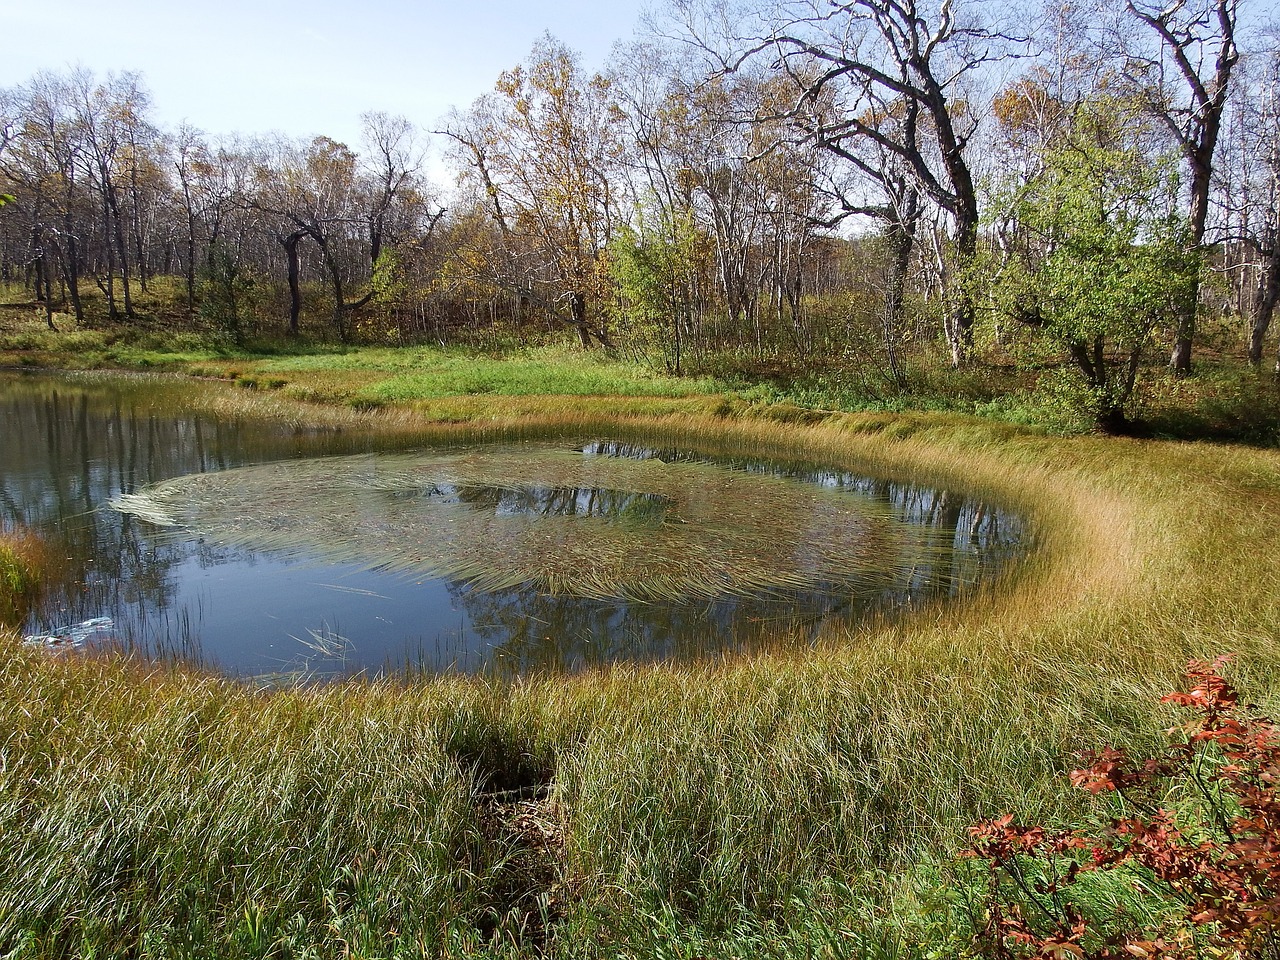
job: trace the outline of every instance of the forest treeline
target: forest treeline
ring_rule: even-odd
[[[135,321],[138,294],[165,277],[187,322],[217,328],[236,340],[270,331],[304,331],[354,342],[452,342],[571,329],[581,342],[657,359],[675,374],[726,354],[759,364],[862,366],[905,388],[907,355],[928,348],[958,367],[998,346],[1030,365],[1057,365],[1069,375],[1077,399],[1104,428],[1123,429],[1139,375],[1160,349],[1178,374],[1190,371],[1207,323],[1232,329],[1242,360],[1262,365],[1280,282],[1280,37],[1248,0],[1051,4],[965,0],[758,0],[753,8],[673,0],[645,38],[617,45],[606,72],[588,73],[574,52],[547,35],[481,98],[424,128],[405,118],[366,113],[360,142],[209,135],[191,127],[160,128],[140,75],[45,72],[0,93],[0,279],[27,287],[53,327],[59,313],[84,323]],[[426,144],[442,148],[457,178],[448,194],[425,175]]]

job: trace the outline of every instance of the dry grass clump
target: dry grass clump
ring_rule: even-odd
[[[0,533],[0,626],[18,627],[26,618],[54,564],[54,557],[45,541],[34,532],[25,528]]]

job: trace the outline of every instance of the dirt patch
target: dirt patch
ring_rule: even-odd
[[[487,848],[496,853],[488,868],[488,907],[477,923],[477,929],[486,939],[511,941],[532,955],[544,955],[555,927],[566,917],[568,905],[578,887],[565,870],[566,818],[551,784],[539,787],[479,795],[479,818]]]

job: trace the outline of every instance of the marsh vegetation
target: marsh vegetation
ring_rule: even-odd
[[[574,669],[621,659],[688,658],[767,647],[783,634],[802,644],[826,621],[888,614],[964,594],[1018,554],[1024,528],[1019,518],[977,497],[919,482],[762,458],[706,438],[695,448],[530,435],[518,443],[467,443],[465,433],[444,443],[422,429],[418,451],[399,451],[412,437],[338,431],[305,432],[250,420],[230,421],[183,410],[182,405],[212,405],[239,391],[224,384],[184,384],[171,378],[17,377],[1,381],[9,430],[2,441],[9,524],[38,534],[69,560],[25,623],[25,632],[58,646],[113,641],[142,655],[175,657],[237,674],[306,677],[365,671]],[[101,630],[76,630],[107,617]]]
[[[4,381],[0,619],[106,642],[129,609],[144,640],[68,657],[0,631],[0,957],[920,957],[1114,954],[1120,942],[1166,958],[1222,945],[1228,909],[1187,922],[1188,893],[1149,872],[1072,871],[1070,905],[1040,855],[1044,837],[1130,836],[1068,785],[1082,749],[1157,757],[1175,720],[1166,702],[1188,660],[1235,652],[1224,672],[1263,711],[1280,709],[1280,384],[1263,365],[1280,283],[1276,38],[1234,0],[1078,5],[850,1],[758,5],[742,23],[681,1],[662,13],[665,34],[623,46],[600,75],[548,36],[487,95],[436,124],[459,181],[447,203],[423,174],[421,133],[408,120],[370,113],[356,148],[328,138],[217,138],[154,126],[140,76],[45,72],[0,93],[0,364],[31,368],[164,370],[176,375]],[[1190,782],[1147,767],[1194,849],[1234,856],[1240,769],[1174,744],[1197,764]],[[419,599],[434,588],[452,617],[466,606],[476,644],[417,634],[417,649],[361,658],[365,622],[421,620]],[[232,666],[230,651],[289,609],[289,653]],[[229,627],[218,664],[206,616],[234,599],[265,614]],[[1042,867],[1018,892],[1041,925],[1029,934],[998,898]],[[991,869],[962,855],[978,822],[992,823]],[[1088,914],[1120,938],[1106,946],[1072,926]],[[1261,938],[1226,945],[1248,960],[1275,955]]]
[[[1008,809],[1029,820],[1073,819],[1082,806],[1064,778],[1078,749],[1105,742],[1154,749],[1170,723],[1156,697],[1173,686],[1184,658],[1228,648],[1240,652],[1234,676],[1262,704],[1277,702],[1274,638],[1280,625],[1271,548],[1280,464],[1272,451],[1056,436],[941,414],[828,414],[802,424],[784,409],[610,413],[593,403],[531,398],[511,413],[498,406],[461,425],[449,399],[405,415],[300,407],[272,393],[232,389],[221,402],[294,431],[307,414],[328,428],[299,433],[306,454],[357,424],[392,446],[421,442],[424,428],[448,442],[598,434],[607,423],[668,450],[729,443],[755,457],[899,473],[993,497],[1036,523],[1038,549],[1014,577],[906,619],[825,623],[804,645],[665,666],[634,664],[519,682],[461,678],[352,680],[319,688],[265,691],[176,667],[119,659],[54,658],[10,640],[2,675],[6,764],[0,777],[5,877],[0,937],[21,955],[48,956],[93,949],[167,955],[519,954],[539,949],[565,956],[647,953],[800,956],[827,947],[841,956],[967,951],[983,881],[954,859],[968,824]]]

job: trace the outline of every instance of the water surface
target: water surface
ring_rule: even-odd
[[[182,657],[233,675],[288,678],[413,669],[508,672],[576,669],[623,659],[697,658],[779,642],[808,642],[824,623],[901,609],[957,595],[1016,555],[1024,538],[1018,518],[955,492],[804,465],[701,455],[596,437],[554,442],[379,451],[375,436],[251,421],[228,422],[182,410],[195,386],[161,379],[0,376],[0,507],[5,525],[33,525],[54,542],[66,568],[22,629],[31,636],[81,631],[90,645],[114,642],[149,657]]]

